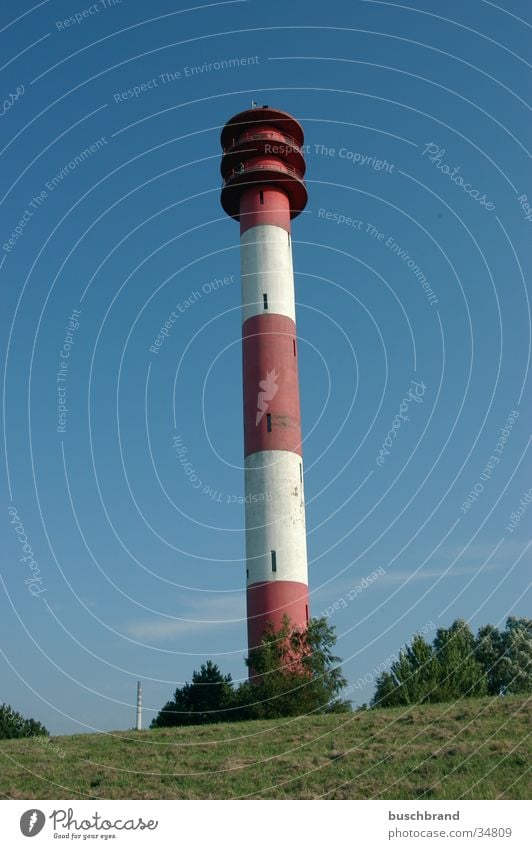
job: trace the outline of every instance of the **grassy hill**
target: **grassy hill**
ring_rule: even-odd
[[[0,793],[6,798],[115,799],[296,798],[459,799],[529,798],[530,730],[530,698],[508,697],[465,700],[459,703],[374,711],[348,715],[307,717],[138,732],[130,731],[44,738],[0,741]]]

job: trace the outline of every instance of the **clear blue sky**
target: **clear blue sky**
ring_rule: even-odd
[[[1,11],[1,250],[3,393],[5,416],[0,699],[41,720],[55,733],[132,727],[136,680],[144,681],[145,723],[202,661],[212,657],[237,680],[245,676],[244,543],[238,225],[223,214],[219,201],[219,128],[253,100],[293,112],[306,129],[309,205],[293,227],[312,614],[330,611],[350,684],[365,676],[369,682],[418,628],[433,631],[461,616],[477,626],[531,613],[527,598],[531,507],[510,524],[530,486],[530,315],[525,283],[530,271],[532,180],[530,164],[530,7],[526,0],[447,2],[439,17],[428,0],[398,3],[349,0],[329,4],[231,1],[176,10],[176,2],[5,2]],[[150,347],[174,310],[180,316],[154,354]],[[374,684],[350,690],[355,704],[370,700]],[[379,568],[378,578],[361,592],[360,581]],[[186,458],[175,451],[176,435],[186,448]]]

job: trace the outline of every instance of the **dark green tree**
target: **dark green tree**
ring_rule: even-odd
[[[370,707],[396,707],[404,704],[403,697],[401,690],[401,684],[390,670],[380,673],[376,680],[376,688],[375,693],[370,702]]]
[[[0,739],[6,739],[36,736],[49,736],[47,729],[39,722],[32,718],[26,719],[18,712],[12,709],[10,705],[3,703],[0,706]]]
[[[204,724],[223,721],[231,718],[227,710],[232,706],[234,698],[231,676],[222,674],[218,666],[210,660],[200,666],[200,671],[194,671],[192,677],[192,684],[185,683],[183,687],[176,688],[173,701],[167,702],[151,724],[152,728],[186,725]]]

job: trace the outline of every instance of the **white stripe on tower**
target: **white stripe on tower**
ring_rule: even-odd
[[[241,280],[242,302],[242,323],[252,316],[264,313],[264,293],[268,295],[268,309],[271,313],[284,315],[295,321],[294,284],[290,235],[284,228],[269,224],[260,224],[247,229],[241,236]]]
[[[295,452],[272,450],[251,453],[245,459],[246,525],[246,548],[248,575],[247,586],[270,580],[283,580],[307,584],[307,558],[302,458]],[[272,575],[271,551],[277,551],[276,563],[277,573]]]

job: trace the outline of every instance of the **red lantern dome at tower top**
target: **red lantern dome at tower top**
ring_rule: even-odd
[[[240,198],[245,190],[258,184],[267,184],[269,188],[277,186],[288,196],[291,219],[296,217],[306,206],[308,196],[304,181],[305,163],[302,148],[304,137],[303,129],[293,116],[285,112],[266,106],[258,106],[239,113],[231,118],[224,127],[221,134],[221,143],[223,150],[221,169],[223,180],[221,202],[225,212],[236,220],[240,220]]]

